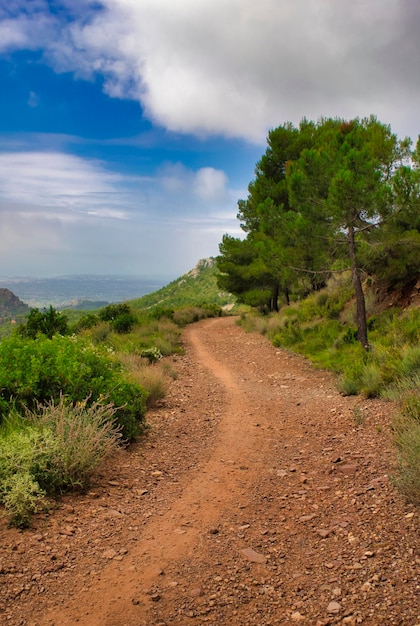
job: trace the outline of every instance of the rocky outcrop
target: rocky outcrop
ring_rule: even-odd
[[[0,317],[12,317],[17,314],[21,313],[25,313],[29,311],[28,305],[21,301],[13,292],[6,288],[0,288]]]

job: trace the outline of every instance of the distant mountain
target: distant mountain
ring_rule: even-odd
[[[8,318],[25,314],[29,313],[29,309],[28,305],[21,301],[13,292],[6,288],[0,288],[0,318]]]
[[[192,270],[157,291],[134,300],[130,300],[130,305],[136,310],[160,306],[174,309],[186,306],[199,306],[205,304],[213,304],[223,307],[231,308],[236,303],[236,299],[233,295],[223,291],[218,288],[217,281],[218,270],[217,270],[214,257],[213,258],[201,259]]]

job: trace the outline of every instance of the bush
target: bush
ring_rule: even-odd
[[[29,472],[23,472],[14,474],[2,482],[0,489],[0,493],[1,499],[6,510],[10,513],[11,517],[10,524],[19,528],[24,528],[30,525],[31,516],[38,511],[46,493],[41,489],[39,485],[33,478]]]
[[[125,313],[117,316],[112,322],[112,328],[116,333],[125,334],[130,332],[134,326],[136,322],[136,318],[133,314],[129,313]]]
[[[0,406],[1,413],[0,419],[6,417],[13,407],[23,415],[26,409],[34,410],[39,403],[47,403],[53,399],[57,404],[62,394],[72,403],[81,402],[88,398],[90,404],[105,398],[107,402],[113,402],[116,408],[115,421],[123,426],[123,438],[131,440],[142,430],[145,411],[145,392],[138,384],[126,380],[119,364],[106,348],[99,348],[80,338],[72,337],[63,337],[56,335],[51,340],[41,336],[34,340],[13,337],[0,343]]]
[[[165,398],[167,391],[167,383],[164,374],[160,368],[148,366],[144,366],[137,371],[136,379],[147,392],[147,404],[148,408],[154,407],[161,400]]]
[[[94,403],[88,406],[88,400],[72,405],[62,396],[58,403],[51,402],[45,405],[38,405],[36,413],[28,411],[25,421],[14,418],[15,428],[3,428],[1,435],[0,460],[0,499],[11,516],[13,524],[22,527],[28,525],[31,515],[38,510],[46,495],[50,496],[75,487],[85,489],[94,470],[115,448],[121,440],[121,429],[114,425],[114,416],[117,409],[111,404]]]
[[[99,316],[95,314],[91,313],[86,313],[88,314],[83,314],[73,327],[73,331],[77,334],[84,330],[88,330],[93,328],[99,324],[100,320]]]
[[[121,426],[115,424],[115,415],[118,409],[113,403],[106,404],[96,401],[89,405],[89,398],[72,405],[62,396],[58,403],[50,402],[45,405],[39,405],[36,412],[29,415],[30,422],[38,429],[42,431],[51,432],[54,439],[54,445],[49,448],[50,454],[48,466],[41,472],[35,472],[35,476],[40,485],[49,493],[57,492],[75,487],[84,488],[88,485],[92,472],[115,448],[122,439]]]
[[[66,335],[68,331],[68,322],[66,316],[50,306],[49,309],[45,310],[42,312],[36,308],[32,308],[27,318],[26,322],[19,325],[18,330],[22,337],[27,337],[32,339],[36,338],[38,334],[44,334],[50,339],[56,334]]]
[[[132,312],[129,303],[118,303],[116,304],[111,304],[104,308],[99,311],[99,318],[103,321],[114,321],[118,317],[124,315],[131,314]]]
[[[396,484],[401,491],[408,499],[416,504],[420,504],[420,398],[418,394],[414,394],[405,399],[401,406],[400,411],[395,417],[393,421],[394,438],[397,449],[398,475],[396,479]]]

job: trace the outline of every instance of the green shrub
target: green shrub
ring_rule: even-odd
[[[100,320],[99,316],[95,314],[91,313],[83,314],[81,316],[72,328],[73,332],[77,334],[84,330],[88,330],[93,328],[99,324]]]
[[[135,440],[137,436],[142,434],[147,428],[144,418],[146,410],[146,405],[147,393],[141,386],[133,381],[127,380],[121,376],[120,381],[111,389],[106,397],[112,402],[117,409],[115,416],[115,423],[121,427],[121,433],[124,440],[128,442]]]
[[[31,515],[36,512],[46,495],[51,495],[76,487],[85,489],[94,470],[115,448],[121,440],[121,428],[114,426],[116,410],[115,405],[98,402],[88,405],[88,400],[73,405],[61,396],[58,403],[51,402],[45,405],[38,405],[36,412],[27,411],[26,418],[12,417],[12,422],[3,427],[0,434],[1,441],[0,452],[0,499],[11,516],[13,525],[27,526]]]
[[[397,450],[398,474],[396,478],[396,484],[403,494],[411,501],[416,504],[420,504],[420,397],[416,394],[408,401],[406,400],[397,416],[393,419],[394,438]]]
[[[371,398],[378,397],[381,391],[384,387],[384,380],[383,373],[379,365],[375,363],[370,363],[365,365],[361,373],[361,390],[367,398]]]
[[[119,364],[112,353],[104,347],[97,347],[82,338],[57,336],[51,339],[41,336],[35,340],[23,339],[16,336],[0,342],[0,408],[3,412],[0,418],[4,418],[13,407],[24,415],[25,409],[34,410],[38,403],[48,403],[51,399],[57,403],[62,395],[74,403],[83,401],[88,397],[91,404],[104,397],[116,406],[115,421],[123,426],[123,437],[131,441],[142,428],[145,411],[145,392],[138,384],[126,380]]]
[[[136,316],[130,313],[125,313],[117,316],[112,322],[112,328],[116,333],[125,334],[129,333],[132,329],[136,322]]]
[[[401,376],[405,378],[409,378],[420,374],[420,345],[415,345],[413,346],[404,346],[401,352],[401,358],[398,365],[398,372]]]
[[[130,305],[127,303],[117,303],[115,304],[111,304],[107,306],[99,311],[99,318],[103,321],[114,321],[118,317],[122,315],[126,315],[132,313]]]
[[[38,511],[45,497],[45,493],[34,479],[29,472],[24,472],[20,473],[15,473],[2,482],[0,489],[0,493],[1,499],[6,510],[11,516],[10,524],[20,528],[27,528],[30,524],[31,516]]]
[[[29,419],[36,429],[42,432],[51,432],[54,439],[54,445],[50,445],[48,466],[41,471],[33,471],[34,475],[38,482],[49,494],[76,487],[85,488],[88,484],[93,471],[115,448],[121,442],[121,426],[115,424],[115,414],[119,408],[112,403],[105,404],[98,401],[89,404],[89,398],[75,404],[70,403],[62,396],[58,403],[50,402],[44,405],[38,405],[36,413],[29,414]]]
[[[22,337],[26,337],[34,339],[40,334],[46,335],[50,339],[56,334],[66,335],[68,331],[68,322],[66,316],[50,306],[49,309],[42,311],[36,308],[32,308],[25,322],[19,325],[18,330]]]

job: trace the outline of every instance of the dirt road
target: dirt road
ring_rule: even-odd
[[[415,626],[420,624],[420,553],[417,510],[405,503],[391,483],[394,459],[389,433],[390,404],[340,396],[329,373],[315,370],[301,358],[276,349],[258,334],[245,334],[230,317],[198,323],[185,330],[185,354],[171,363],[178,375],[164,404],[149,417],[153,427],[145,440],[122,452],[108,463],[85,496],[66,498],[56,512],[38,517],[32,530],[21,532],[0,525],[0,622],[14,626],[104,626],[225,625],[350,624]]]

